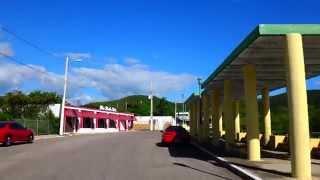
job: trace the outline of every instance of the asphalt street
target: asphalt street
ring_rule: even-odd
[[[0,147],[0,180],[18,180],[22,179],[27,180],[123,180],[127,179],[134,180],[184,180],[229,179],[235,180],[241,178],[228,170],[220,166],[209,156],[199,151],[191,145],[168,147],[159,144],[160,138],[160,133],[150,132],[127,132],[123,133],[114,133],[94,135],[83,135],[68,137],[48,139],[41,139],[36,141],[32,144],[22,144],[9,147]]]

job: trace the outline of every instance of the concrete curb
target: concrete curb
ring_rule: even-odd
[[[35,136],[34,139],[35,141],[43,139],[47,139],[60,138],[64,137],[66,136],[54,135],[41,135],[39,136]]]
[[[233,164],[227,160],[221,157],[217,156],[208,150],[198,144],[194,142],[191,142],[192,145],[203,152],[213,157],[214,157],[214,159],[224,167],[228,169],[241,177],[245,179],[256,180],[261,180],[263,179],[254,174],[240,167]]]

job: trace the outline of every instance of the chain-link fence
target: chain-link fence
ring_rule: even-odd
[[[32,129],[35,135],[44,135],[53,134],[57,134],[57,128],[58,126],[56,120],[44,119],[43,118],[31,119],[22,118],[20,119],[15,119],[15,121],[16,121],[23,125],[24,127]]]

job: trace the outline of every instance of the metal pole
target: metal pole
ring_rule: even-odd
[[[67,55],[65,62],[65,67],[64,84],[64,89],[62,102],[61,106],[60,115],[60,124],[59,135],[63,135],[64,131],[64,112],[65,106],[67,86],[67,78],[69,62],[69,58]]]
[[[177,121],[177,102],[175,102],[175,120],[176,126],[178,124]]]
[[[152,81],[150,84],[151,93],[150,98],[150,127],[151,125],[150,130],[153,131],[154,129],[153,114],[153,92],[152,88],[153,90],[152,85]]]
[[[48,133],[47,133],[49,136],[50,132],[50,119],[48,119]]]
[[[202,105],[201,90],[201,78],[197,78],[199,90],[198,88],[199,93],[198,91],[199,95],[199,124],[198,124],[201,129],[202,123]],[[197,134],[199,137],[201,133],[198,133],[200,134]]]
[[[39,135],[39,120],[37,117],[36,124],[37,132],[36,130],[37,133],[35,134]]]
[[[199,97],[201,97],[201,78],[197,78],[198,86],[199,90],[198,88]]]
[[[184,104],[185,106],[183,99],[184,101],[184,94],[182,94],[182,115],[185,111],[184,108]],[[184,117],[182,120],[182,124],[185,125],[185,122],[186,124]]]

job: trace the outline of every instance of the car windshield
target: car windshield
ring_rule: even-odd
[[[5,123],[1,122],[0,123],[0,128],[1,128],[5,127]]]
[[[11,128],[16,129],[24,129],[24,128],[21,124],[14,122],[16,123],[12,123],[11,126]]]
[[[185,128],[178,126],[171,126],[167,128],[166,131],[181,131]]]

